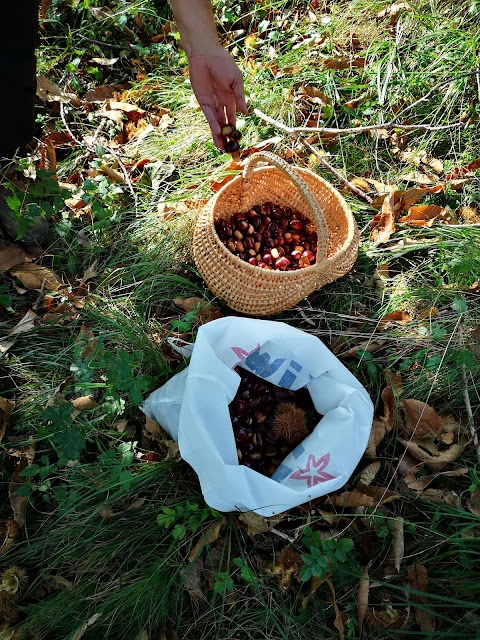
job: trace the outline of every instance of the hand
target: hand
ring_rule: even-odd
[[[247,107],[244,94],[242,75],[232,58],[224,48],[220,46],[211,52],[205,53],[192,53],[189,58],[189,71],[191,86],[210,126],[215,145],[220,149],[224,149],[224,139],[221,133],[221,128],[226,122],[235,125],[237,109],[243,113],[247,113]]]

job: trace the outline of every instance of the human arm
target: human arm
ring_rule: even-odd
[[[190,81],[194,92],[210,127],[214,141],[217,147],[224,149],[224,139],[221,133],[221,126],[227,122],[235,125],[236,111],[247,112],[247,106],[245,101],[242,75],[232,58],[220,43],[215,24],[210,0],[170,0],[171,5],[180,34],[183,47],[188,58]]]

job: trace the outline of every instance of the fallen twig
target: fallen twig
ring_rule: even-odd
[[[333,167],[325,160],[318,150],[308,143],[308,141],[303,138],[299,137],[298,139],[301,144],[311,153],[315,155],[319,162],[329,171],[341,182],[346,185],[349,189],[355,193],[361,198],[370,204],[373,202],[373,199],[355,185],[351,183],[344,177]]]
[[[257,109],[254,109],[254,113],[279,129],[295,137],[309,152],[314,154],[322,165],[329,171],[341,182],[358,195],[362,199],[370,204],[374,201],[366,193],[351,183],[326,161],[324,157],[316,149],[300,136],[297,135],[297,130],[294,128],[288,127],[268,116]]]

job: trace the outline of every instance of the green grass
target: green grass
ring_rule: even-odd
[[[165,460],[166,444],[146,431],[139,400],[183,368],[185,362],[169,358],[164,343],[185,313],[174,305],[173,298],[196,296],[220,304],[224,314],[233,313],[212,296],[195,270],[190,246],[195,219],[203,200],[210,197],[211,178],[223,175],[229,159],[213,147],[204,118],[191,99],[191,88],[183,73],[185,60],[172,36],[153,46],[149,37],[160,32],[166,16],[153,1],[111,4],[117,18],[107,24],[94,19],[84,1],[71,8],[54,1],[39,53],[39,71],[80,93],[101,83],[131,83],[128,98],[150,111],[155,104],[171,110],[172,122],[125,146],[122,161],[150,159],[141,179],[133,184],[137,208],[128,187],[102,178],[93,180],[89,193],[92,215],[72,216],[65,207],[52,226],[51,245],[40,263],[55,270],[67,285],[54,299],[54,305],[81,300],[69,319],[55,318],[18,337],[1,364],[0,395],[17,401],[2,447],[5,453],[30,441],[36,443],[35,464],[47,469],[26,480],[25,493],[29,493],[25,536],[0,556],[2,568],[16,564],[27,569],[31,584],[15,604],[27,639],[69,640],[96,614],[100,615],[82,635],[88,640],[168,637],[235,640],[339,638],[330,588],[324,582],[306,604],[310,584],[295,580],[283,591],[269,568],[286,546],[303,555],[311,550],[302,532],[307,524],[326,540],[353,539],[354,546],[347,565],[338,564],[331,579],[347,638],[474,638],[478,628],[479,527],[467,503],[479,483],[477,457],[469,436],[472,422],[464,404],[469,393],[474,426],[478,425],[480,364],[478,352],[479,227],[465,222],[416,229],[401,224],[389,242],[375,246],[368,240],[374,209],[344,191],[331,175],[321,173],[345,194],[361,230],[360,254],[352,272],[275,317],[319,337],[365,385],[381,416],[387,371],[402,373],[403,393],[394,406],[398,418],[403,397],[426,402],[440,414],[453,416],[467,444],[459,458],[441,470],[466,467],[465,475],[437,477],[430,486],[434,493],[410,491],[402,478],[404,457],[398,421],[377,449],[382,466],[373,484],[399,493],[399,499],[373,507],[333,507],[325,500],[290,511],[274,532],[251,537],[237,515],[209,512],[201,525],[195,515],[205,509],[196,476],[186,463]],[[469,2],[416,1],[400,15],[394,32],[376,15],[390,3],[361,1],[332,3],[312,21],[305,2],[234,3],[219,0],[214,4],[225,42],[243,70],[249,103],[288,126],[303,126],[306,114],[298,89],[312,84],[329,96],[329,109],[309,108],[333,128],[382,123],[444,81],[443,87],[409,113],[410,122],[440,126],[471,118],[464,129],[408,133],[405,143],[411,150],[425,152],[443,161],[445,174],[478,158],[478,78],[454,78],[478,67],[479,11]],[[328,161],[346,177],[365,176],[406,189],[415,185],[404,177],[417,167],[399,159],[393,139],[355,133],[327,145],[320,138],[313,144],[329,153]],[[75,464],[65,464],[71,448],[54,422],[76,397],[93,393],[99,406],[68,417],[67,433],[74,433],[84,447]],[[461,206],[480,206],[479,175],[458,191],[449,190],[424,199],[456,213]],[[106,159],[75,145],[73,151],[59,154],[57,177],[66,183],[78,170],[98,167]],[[6,275],[5,335],[35,302],[39,292],[18,293]],[[280,132],[251,113],[240,119],[243,149]],[[361,574],[371,560],[369,610],[361,632],[357,622],[357,590]],[[353,54],[366,58],[365,69],[327,70],[321,60],[350,55],[354,36],[359,43]],[[389,559],[395,519],[404,518],[404,557],[398,574]],[[65,117],[78,137],[92,133],[99,122],[68,106]],[[11,517],[7,489],[18,458],[5,455],[1,469],[2,518]],[[428,572],[428,587],[419,594],[406,588],[408,566],[422,564]],[[196,563],[187,559],[202,532],[215,522],[222,524],[215,541],[205,545]],[[98,77],[87,69],[91,57],[119,55],[122,63]],[[422,597],[419,607],[436,619],[436,631],[428,633],[416,623],[412,600]],[[398,310],[409,314],[410,322],[383,327],[380,320]],[[63,130],[63,123],[48,109],[41,109],[43,124]],[[354,491],[360,472],[373,460],[364,457],[345,489]],[[82,356],[86,333],[89,329],[95,339],[93,354]],[[319,172],[298,147],[294,163]],[[156,523],[166,507],[176,512],[168,527]],[[368,92],[368,98],[352,111],[345,103]],[[272,149],[280,154],[295,144],[286,138]],[[93,264],[97,273],[81,288],[78,283]],[[143,43],[132,43],[120,16]],[[141,59],[147,77],[138,79],[135,59]],[[389,277],[379,281],[377,268],[387,265]],[[106,129],[106,152],[115,131]],[[198,321],[184,337],[193,341]],[[245,38],[261,30],[253,46]],[[168,216],[159,215],[159,201],[164,202]],[[140,28],[134,18],[140,10],[144,21]],[[426,466],[417,477],[435,473]],[[39,303],[40,318],[48,310]]]

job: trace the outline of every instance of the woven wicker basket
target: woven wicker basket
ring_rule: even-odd
[[[352,214],[346,202],[336,189],[319,176],[306,169],[293,168],[276,155],[268,152],[258,152],[249,157],[245,165],[243,173],[229,182],[210,199],[197,220],[194,233],[193,248],[194,260],[201,275],[212,292],[227,303],[232,309],[246,314],[260,316],[272,315],[293,306],[315,290],[347,273],[356,261],[358,246],[358,230]],[[251,265],[234,255],[223,245],[214,228],[214,221],[220,217],[228,219],[236,212],[248,212],[253,206],[270,202],[299,211],[313,222],[317,228],[318,242],[316,261],[311,267],[292,271],[267,270]],[[259,161],[265,161],[274,166],[254,168]]]

